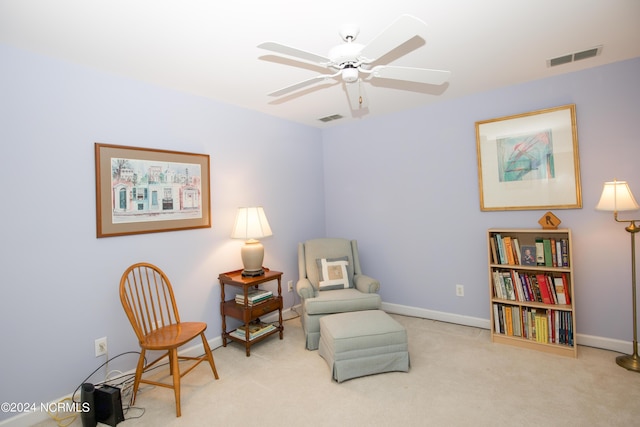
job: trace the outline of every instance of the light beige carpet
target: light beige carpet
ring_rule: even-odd
[[[117,425],[122,427],[153,426],[481,426],[608,426],[640,425],[640,375],[616,366],[614,352],[579,346],[578,360],[492,343],[487,330],[416,318],[392,315],[408,329],[411,368],[409,373],[388,373],[350,380],[340,384],[332,381],[329,367],[316,351],[305,351],[299,318],[285,322],[285,333],[282,342],[276,336],[252,347],[251,357],[245,357],[244,348],[234,343],[213,350],[220,379],[216,381],[207,365],[202,364],[182,380],[182,417],[176,419],[173,390],[144,385],[137,398],[136,407],[125,413],[126,421]],[[56,426],[55,421],[45,421],[37,426]],[[71,426],[82,426],[79,417]]]

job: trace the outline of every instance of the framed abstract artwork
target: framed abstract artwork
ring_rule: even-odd
[[[556,209],[573,209],[582,207],[575,105],[568,105],[494,119],[476,122],[476,144],[478,163],[480,205],[481,211]]]
[[[208,155],[155,149],[133,147],[95,143],[97,238],[106,237],[211,227],[210,200],[210,167]]]

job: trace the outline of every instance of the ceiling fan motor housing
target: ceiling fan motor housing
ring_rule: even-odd
[[[358,66],[359,58],[362,50],[364,46],[357,43],[346,43],[334,47],[329,52],[328,56],[331,61],[331,65],[337,68],[344,68],[344,64],[353,64],[354,66]]]

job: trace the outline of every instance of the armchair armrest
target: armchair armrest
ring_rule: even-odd
[[[305,278],[300,278],[296,285],[296,289],[299,296],[304,299],[314,297],[315,291],[309,279]]]
[[[354,276],[354,284],[356,288],[360,291],[364,293],[378,293],[380,286],[380,282],[377,280],[368,276],[360,274]]]

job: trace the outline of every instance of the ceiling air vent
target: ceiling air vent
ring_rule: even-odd
[[[589,58],[594,57],[600,54],[602,50],[602,45],[601,45],[586,50],[565,55],[547,60],[547,66],[550,67],[556,66],[580,60]]]
[[[328,122],[333,120],[337,120],[342,118],[344,117],[338,114],[336,114],[328,116],[318,119],[323,122]]]

